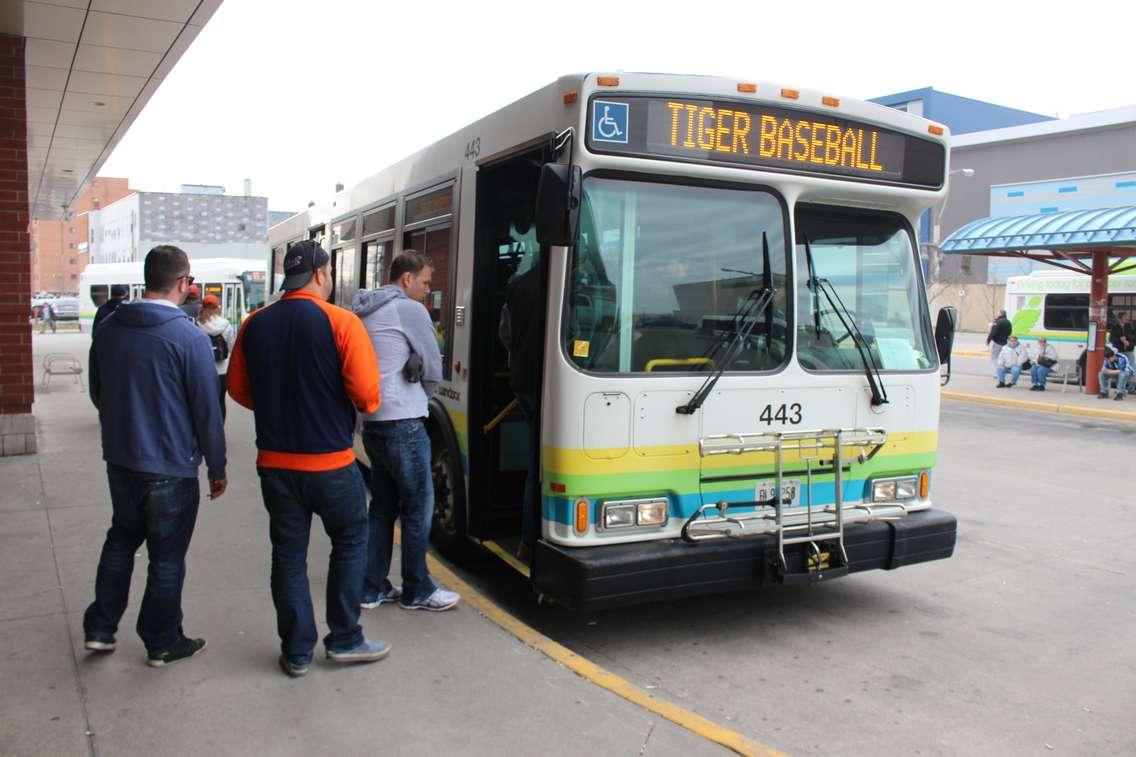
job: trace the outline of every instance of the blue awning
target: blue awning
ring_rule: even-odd
[[[1127,206],[1012,217],[993,217],[976,220],[956,230],[941,243],[940,250],[947,254],[997,255],[1028,251],[1061,250],[1060,258],[1078,257],[1074,251],[1088,255],[1091,250],[1130,247],[1125,254],[1136,254],[1136,206]]]

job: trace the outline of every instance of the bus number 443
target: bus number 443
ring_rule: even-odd
[[[778,406],[770,405],[766,405],[759,416],[759,420],[768,426],[774,423],[796,425],[800,424],[802,420],[802,406],[798,403],[782,404]]]

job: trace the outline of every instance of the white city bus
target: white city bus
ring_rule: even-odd
[[[248,313],[263,305],[265,285],[265,261],[235,258],[215,258],[211,259],[190,259],[191,270],[202,297],[211,293],[220,299],[223,316],[238,325]],[[89,264],[80,275],[80,327],[89,330],[97,308],[109,298],[111,285],[123,285],[129,288],[129,299],[140,298],[145,288],[142,262]]]
[[[1059,270],[1039,270],[1026,275],[1009,277],[1005,291],[1005,308],[1013,326],[1013,333],[1026,342],[1043,336],[1055,347],[1061,360],[1077,360],[1086,343],[1089,317],[1090,275]],[[1120,267],[1119,271],[1109,276],[1107,321],[1112,325],[1118,313],[1124,312],[1136,319],[1136,265]]]
[[[357,289],[379,287],[394,255],[413,247],[433,260],[433,290],[425,303],[437,325],[445,378],[429,406],[436,498],[434,544],[453,553],[478,543],[527,576],[538,593],[572,607],[597,607],[737,589],[769,582],[811,582],[869,569],[889,569],[952,555],[956,519],[932,505],[930,485],[936,457],[941,355],[949,354],[954,312],[945,312],[933,333],[912,228],[922,212],[944,197],[949,137],[941,126],[883,106],[765,83],[696,76],[622,73],[566,76],[338,194],[326,246],[333,256],[336,302],[347,307]],[[538,538],[528,563],[512,557],[519,538],[528,435],[509,388],[508,356],[496,333],[508,282],[536,266],[548,307],[532,315],[543,327]]]
[[[326,245],[328,223],[332,216],[333,205],[320,205],[312,204],[309,208],[294,215],[268,229],[269,254],[265,284],[265,301],[271,301],[279,297],[280,292],[279,287],[284,278],[283,263],[285,254],[292,244],[304,239],[314,239],[322,245]]]

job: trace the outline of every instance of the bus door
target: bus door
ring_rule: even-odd
[[[235,325],[239,325],[244,314],[243,291],[242,285],[238,283],[224,283],[224,297],[222,300],[222,316]]]
[[[547,301],[547,251],[537,245],[535,227],[535,197],[541,167],[550,152],[543,142],[498,163],[480,167],[477,175],[476,244],[471,324],[469,411],[470,534],[505,542],[511,553],[519,540],[525,481],[531,447],[539,445],[539,395],[537,399],[536,430],[531,429],[518,407],[510,383],[510,354],[499,337],[499,327],[509,288],[523,276],[537,276],[542,302]],[[514,333],[535,319],[537,332],[543,336],[545,315],[542,307],[533,313],[510,313]],[[532,529],[539,539],[539,496]],[[543,371],[543,352],[531,358]]]

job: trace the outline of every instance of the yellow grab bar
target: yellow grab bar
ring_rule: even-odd
[[[489,422],[483,426],[483,434],[487,434],[495,428],[517,407],[517,400],[514,398],[508,405]]]
[[[690,366],[699,365],[709,365],[713,368],[714,364],[713,359],[706,357],[692,357],[679,359],[673,358],[657,358],[649,360],[646,364],[645,371],[650,373],[657,367]]]

